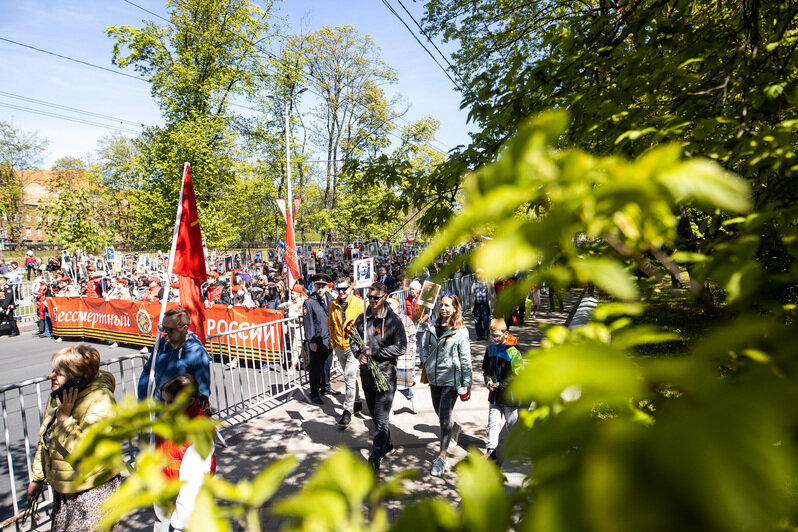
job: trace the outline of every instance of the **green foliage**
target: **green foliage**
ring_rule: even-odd
[[[635,303],[599,305],[592,323],[579,329],[549,328],[541,348],[528,354],[526,366],[511,387],[515,397],[538,406],[536,411],[524,412],[504,448],[505,455],[531,459],[530,490],[524,500],[520,528],[546,530],[682,530],[773,529],[796,520],[798,507],[789,487],[798,474],[795,413],[778,405],[794,401],[796,359],[791,348],[798,335],[788,309],[772,303],[766,315],[744,311],[739,319],[723,321],[676,359],[640,356],[639,346],[673,341],[676,336],[634,321],[644,308]],[[464,209],[420,256],[419,267],[434,259],[443,249],[474,237],[487,223],[496,225],[495,237],[476,252],[471,261],[488,275],[505,276],[517,269],[536,268],[530,278],[553,284],[593,283],[618,300],[633,300],[650,289],[627,274],[629,265],[675,247],[679,202],[719,213],[752,208],[745,182],[708,160],[679,158],[680,148],[666,145],[652,149],[630,162],[620,157],[593,157],[577,149],[555,148],[569,120],[559,111],[531,120],[503,148],[496,161],[467,177]],[[769,278],[756,262],[756,213],[738,219],[742,239],[715,244],[716,253],[704,253],[695,267],[728,290],[730,304],[762,291]],[[518,205],[545,204],[545,216],[516,214]],[[600,239],[591,245],[577,246],[573,237],[581,233]],[[796,283],[794,274],[780,282]]]
[[[104,237],[103,224],[106,214],[103,203],[103,191],[96,181],[95,177],[81,160],[65,157],[55,162],[48,186],[52,199],[41,208],[41,225],[45,227],[50,240],[63,244],[66,249],[83,249],[87,251],[96,251],[102,247]]]
[[[263,8],[242,0],[221,3],[192,0],[188,2],[169,1],[170,25],[159,25],[149,21],[141,29],[125,26],[108,28],[107,33],[114,41],[113,61],[121,67],[132,66],[151,81],[153,95],[163,112],[165,126],[150,128],[135,141],[137,178],[130,205],[135,221],[134,234],[144,242],[166,243],[174,221],[184,161],[190,162],[203,233],[209,244],[225,248],[239,240],[240,193],[252,190],[236,177],[236,139],[232,125],[235,117],[230,110],[231,100],[237,95],[250,98],[262,84],[266,70],[259,48],[270,31],[270,4]]]
[[[22,222],[24,215],[24,172],[32,168],[36,164],[45,148],[47,141],[38,139],[36,134],[26,133],[14,128],[12,124],[0,121],[0,211],[3,217],[1,226],[8,228],[7,236],[11,241],[20,242],[25,238],[22,232]]]
[[[749,208],[746,186],[740,179],[729,175],[717,164],[706,160],[680,160],[680,147],[672,145],[658,147],[630,162],[618,157],[597,158],[577,149],[556,150],[551,146],[562,134],[567,123],[566,112],[546,114],[530,122],[506,145],[495,163],[471,174],[465,181],[466,200],[461,213],[422,254],[420,262],[430,262],[447,248],[478,235],[490,224],[500,237],[488,242],[474,253],[473,262],[490,277],[505,277],[536,264],[541,264],[536,277],[554,286],[591,282],[619,299],[630,300],[636,298],[637,288],[624,263],[611,259],[615,254],[641,265],[648,253],[662,255],[675,244],[677,221],[672,211],[676,202],[709,203],[715,208]],[[607,243],[594,249],[575,247],[572,242],[576,234],[588,234]],[[536,205],[545,206],[545,215],[515,216],[517,209]]]

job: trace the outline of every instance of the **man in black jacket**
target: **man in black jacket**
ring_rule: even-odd
[[[311,279],[315,287],[313,294],[303,303],[304,344],[310,360],[310,369],[309,373],[310,385],[310,398],[313,403],[323,406],[324,402],[321,397],[325,392],[325,364],[331,359],[332,351],[329,335],[328,315],[329,306],[333,299],[328,287],[332,280],[325,274],[315,274]]]
[[[4,275],[0,275],[0,325],[3,321],[7,321],[10,327],[10,332],[9,336],[19,336],[19,331],[14,313],[15,311],[15,300],[13,287],[7,284],[7,277]]]
[[[363,347],[351,344],[361,365],[361,379],[365,398],[375,426],[375,433],[370,455],[368,460],[378,475],[381,459],[393,450],[389,426],[389,416],[396,388],[396,366],[398,357],[406,351],[406,334],[401,320],[386,303],[388,292],[386,286],[379,282],[374,282],[369,289],[369,306],[365,312],[366,332],[364,336],[364,313],[356,319],[356,327],[365,343]],[[373,374],[367,363],[370,356],[378,367]]]

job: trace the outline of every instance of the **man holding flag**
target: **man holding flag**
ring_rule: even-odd
[[[153,395],[160,399],[160,385],[179,374],[189,373],[197,380],[200,393],[209,397],[210,369],[210,359],[204,347],[205,337],[205,315],[201,287],[207,276],[202,238],[196,201],[189,163],[185,163],[166,281],[168,284],[173,273],[179,277],[180,307],[166,312],[166,297],[162,302],[159,324],[159,334],[151,356],[145,364],[138,385],[138,398],[142,399]]]

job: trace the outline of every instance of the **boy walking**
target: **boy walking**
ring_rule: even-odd
[[[490,324],[490,337],[491,341],[488,345],[483,360],[482,370],[486,385],[489,391],[489,410],[487,430],[487,448],[485,456],[498,461],[497,449],[499,445],[503,416],[508,432],[518,420],[518,405],[508,388],[513,377],[518,374],[523,364],[522,356],[517,347],[517,339],[508,333],[507,326],[503,319],[493,319]]]

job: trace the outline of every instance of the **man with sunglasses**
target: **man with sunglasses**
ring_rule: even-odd
[[[344,428],[350,424],[352,414],[362,410],[357,382],[359,363],[350,347],[350,343],[343,332],[347,323],[354,320],[362,313],[364,306],[363,300],[353,293],[350,276],[338,276],[337,285],[338,296],[330,303],[328,319],[330,342],[344,374],[345,382],[345,393],[342,416],[337,423]]]
[[[206,397],[210,397],[210,361],[208,353],[195,334],[188,330],[190,323],[190,317],[188,311],[183,308],[174,308],[166,311],[162,324],[162,336],[158,341],[158,346],[155,356],[155,379],[154,396],[161,401],[160,387],[166,382],[178,375],[187,373],[192,375],[198,383],[199,392]],[[153,357],[151,356],[145,363],[138,384],[138,398],[143,401],[148,395],[148,388]]]
[[[364,393],[375,427],[375,432],[371,451],[368,461],[378,475],[381,459],[393,450],[389,426],[389,417],[396,389],[397,375],[396,368],[398,357],[406,351],[406,334],[401,320],[386,303],[387,289],[384,284],[375,281],[369,289],[369,306],[364,314],[359,315],[355,323],[358,331],[365,342],[364,346],[352,346],[361,365],[361,378]],[[381,376],[373,374],[367,365],[369,356],[375,361],[379,371],[388,383],[387,390],[378,391],[377,380]],[[364,336],[364,318],[366,331]]]

